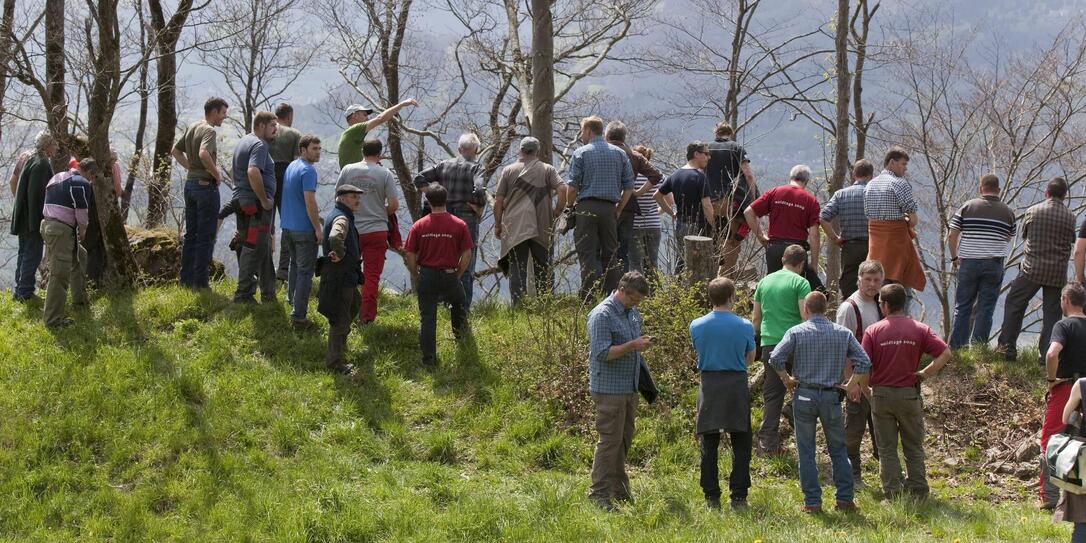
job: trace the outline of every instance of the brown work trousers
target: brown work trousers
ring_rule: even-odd
[[[639,397],[637,393],[625,394],[602,394],[592,393],[597,412],[596,427],[599,437],[592,465],[589,497],[594,500],[617,499],[621,500],[630,498],[629,480],[625,470],[625,461],[635,432],[635,418]]]
[[[885,387],[875,386],[873,390],[871,407],[875,426],[876,442],[880,458],[880,476],[883,492],[891,496],[900,494],[903,490],[919,496],[925,496],[930,492],[926,477],[925,456],[923,446],[925,435],[923,404],[919,387]],[[907,476],[903,478],[898,450],[898,439],[900,435]]]
[[[871,410],[871,404],[867,397],[861,394],[860,401],[856,402],[847,399],[844,405],[846,446],[848,456],[851,464],[855,482],[861,480],[861,450],[862,442],[868,426],[868,420]]]

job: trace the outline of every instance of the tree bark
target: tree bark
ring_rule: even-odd
[[[15,0],[4,0],[2,20],[0,18],[0,141],[2,141],[3,133],[3,119],[6,115],[6,93],[10,71],[9,67],[12,57],[13,44],[12,39],[12,28],[15,10]]]
[[[65,54],[65,0],[46,0],[45,10],[45,94],[43,98],[48,126],[58,144],[58,151],[51,160],[54,171],[60,171],[67,168],[70,141],[68,111],[65,84],[66,75]]]
[[[829,189],[830,196],[844,186],[849,166],[849,114],[850,78],[848,57],[850,12],[849,0],[838,0],[836,23],[835,48],[836,56],[835,66],[836,70],[836,106],[834,154],[834,164]],[[840,276],[840,248],[835,244],[828,244],[826,274],[827,284],[833,285],[837,283]]]
[[[856,145],[855,160],[859,160],[865,157],[867,133],[874,116],[865,118],[862,98],[863,92],[863,77],[867,55],[867,45],[871,21],[880,6],[877,2],[872,8],[867,0],[859,0],[856,12],[853,16],[850,26],[856,53],[855,68],[854,67],[852,98],[854,110],[853,119]],[[856,26],[858,20],[860,24],[859,30]]]
[[[121,217],[127,223],[136,174],[141,162],[144,149],[144,142],[147,122],[150,91],[148,87],[149,67],[150,62],[144,62],[140,69],[138,93],[140,97],[140,106],[138,123],[134,143],[134,151],[128,166],[128,174],[120,196],[121,206]],[[149,45],[142,10],[141,8],[138,12],[140,23],[140,43],[145,50]]]
[[[532,75],[532,104],[530,134],[540,141],[539,159],[547,163],[552,163],[554,102],[554,47],[552,5],[552,0],[532,0],[531,9],[533,24],[531,63]]]
[[[701,236],[686,236],[683,241],[684,261],[685,268],[684,273],[686,284],[691,285],[712,280],[716,275],[718,260],[715,250],[715,245],[712,238]]]
[[[148,208],[146,222],[148,229],[162,225],[170,205],[169,201],[172,167],[171,151],[174,144],[178,119],[176,104],[176,47],[182,29],[193,9],[193,0],[181,0],[175,12],[167,22],[160,0],[148,0],[151,17],[151,25],[156,34],[157,62],[156,78],[157,92],[157,114],[155,142],[152,160],[152,173],[148,187]]]

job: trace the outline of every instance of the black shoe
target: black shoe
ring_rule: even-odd
[[[351,364],[339,364],[328,365],[328,369],[334,373],[342,375],[347,375],[351,374],[354,370],[354,366]]]
[[[706,505],[709,509],[714,510],[721,510],[721,503],[719,498],[706,497]]]
[[[74,324],[74,320],[69,318],[65,318],[61,320],[54,323],[46,323],[47,328],[63,328],[71,326]]]
[[[233,301],[234,304],[245,305],[255,305],[258,303],[254,297],[245,297],[243,298],[234,298]]]
[[[617,510],[617,508],[611,500],[606,498],[596,499],[593,500],[596,506],[603,510],[607,512],[613,512]]]
[[[13,296],[13,301],[20,303],[28,303],[37,302],[41,301],[41,298],[34,294],[26,296]]]
[[[749,508],[748,501],[744,498],[745,499],[732,499],[730,502],[730,506],[732,510],[745,510]]]
[[[432,370],[437,368],[438,364],[437,360],[434,358],[423,358],[420,363],[423,368],[428,370]]]

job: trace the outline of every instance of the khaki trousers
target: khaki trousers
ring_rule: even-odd
[[[626,499],[630,497],[629,480],[625,470],[625,463],[635,430],[635,418],[639,397],[637,393],[627,394],[602,394],[592,393],[597,412],[596,427],[599,436],[591,471],[591,486],[589,490],[589,497],[596,500],[613,499]]]
[[[79,305],[87,303],[85,284],[85,268],[87,260],[87,252],[78,242],[75,228],[64,223],[53,219],[43,219],[40,229],[47,253],[49,272],[47,290],[43,312],[44,320],[47,325],[56,325],[64,320],[68,289],[71,285],[73,303]]]
[[[930,491],[926,477],[925,456],[923,448],[925,434],[922,398],[918,387],[875,387],[873,389],[871,409],[875,426],[875,437],[880,459],[880,475],[883,491],[888,495],[900,494],[902,490],[925,497]],[[907,477],[903,478],[900,460],[897,452],[899,434],[901,439],[901,447],[904,454]]]

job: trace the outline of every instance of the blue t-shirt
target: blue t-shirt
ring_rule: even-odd
[[[291,231],[312,232],[313,226],[308,215],[304,197],[305,192],[316,192],[318,175],[315,166],[301,158],[291,161],[286,170],[283,179],[281,210],[280,211],[282,229]]]
[[[746,354],[756,349],[753,327],[750,321],[744,319],[729,311],[714,311],[692,321],[690,325],[690,331],[694,346],[698,354],[698,369],[704,371],[747,371]]]
[[[702,225],[706,222],[702,205],[702,199],[709,196],[708,187],[704,173],[697,169],[683,167],[679,169],[665,180],[658,190],[662,195],[672,194],[675,202],[675,210],[678,220],[686,224]]]

